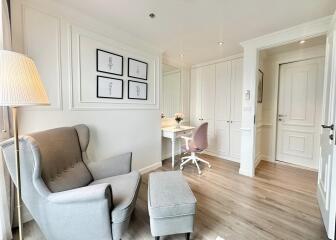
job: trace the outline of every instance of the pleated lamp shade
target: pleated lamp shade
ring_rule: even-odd
[[[36,67],[33,61],[29,58],[24,55],[17,53],[9,51],[4,50],[0,50],[0,106],[10,106],[14,107],[19,106],[40,105],[44,105],[49,104],[48,97],[45,89],[39,75]]]

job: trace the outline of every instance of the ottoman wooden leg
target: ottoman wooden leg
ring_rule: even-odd
[[[186,233],[185,236],[186,240],[190,240],[190,233]]]

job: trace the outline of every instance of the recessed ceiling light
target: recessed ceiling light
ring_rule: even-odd
[[[224,43],[225,42],[219,41],[217,44],[220,46],[222,46]]]
[[[184,54],[182,52],[180,55],[180,58],[183,58],[184,56]]]
[[[303,44],[307,41],[304,40],[299,41],[300,44]]]
[[[153,19],[154,18],[157,16],[153,13],[151,13],[150,12],[149,17]]]

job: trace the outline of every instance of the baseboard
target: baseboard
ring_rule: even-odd
[[[171,152],[164,154],[161,156],[161,161],[165,160],[172,157]],[[179,149],[178,151],[175,151],[175,156],[180,154],[180,153]]]
[[[152,171],[160,167],[162,167],[162,162],[160,161],[161,162],[157,162],[153,164],[143,168],[139,170],[140,174],[142,175]]]
[[[254,166],[256,169],[257,167],[261,161],[262,159],[263,161],[263,155],[261,154],[259,154],[256,158]]]
[[[253,173],[247,169],[240,168],[239,170],[239,174],[242,175],[250,177],[254,177],[254,173]]]
[[[235,158],[228,156],[223,155],[212,152],[206,151],[203,152],[203,153],[208,155],[220,158],[224,160],[226,160],[234,162],[240,163],[240,159]]]
[[[275,163],[278,164],[292,167],[305,170],[311,171],[318,172],[318,169],[304,166],[299,165],[285,162],[277,160],[276,159]]]

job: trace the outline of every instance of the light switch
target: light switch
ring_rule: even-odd
[[[251,100],[250,99],[250,90],[245,90],[244,93],[244,99],[247,101]]]

